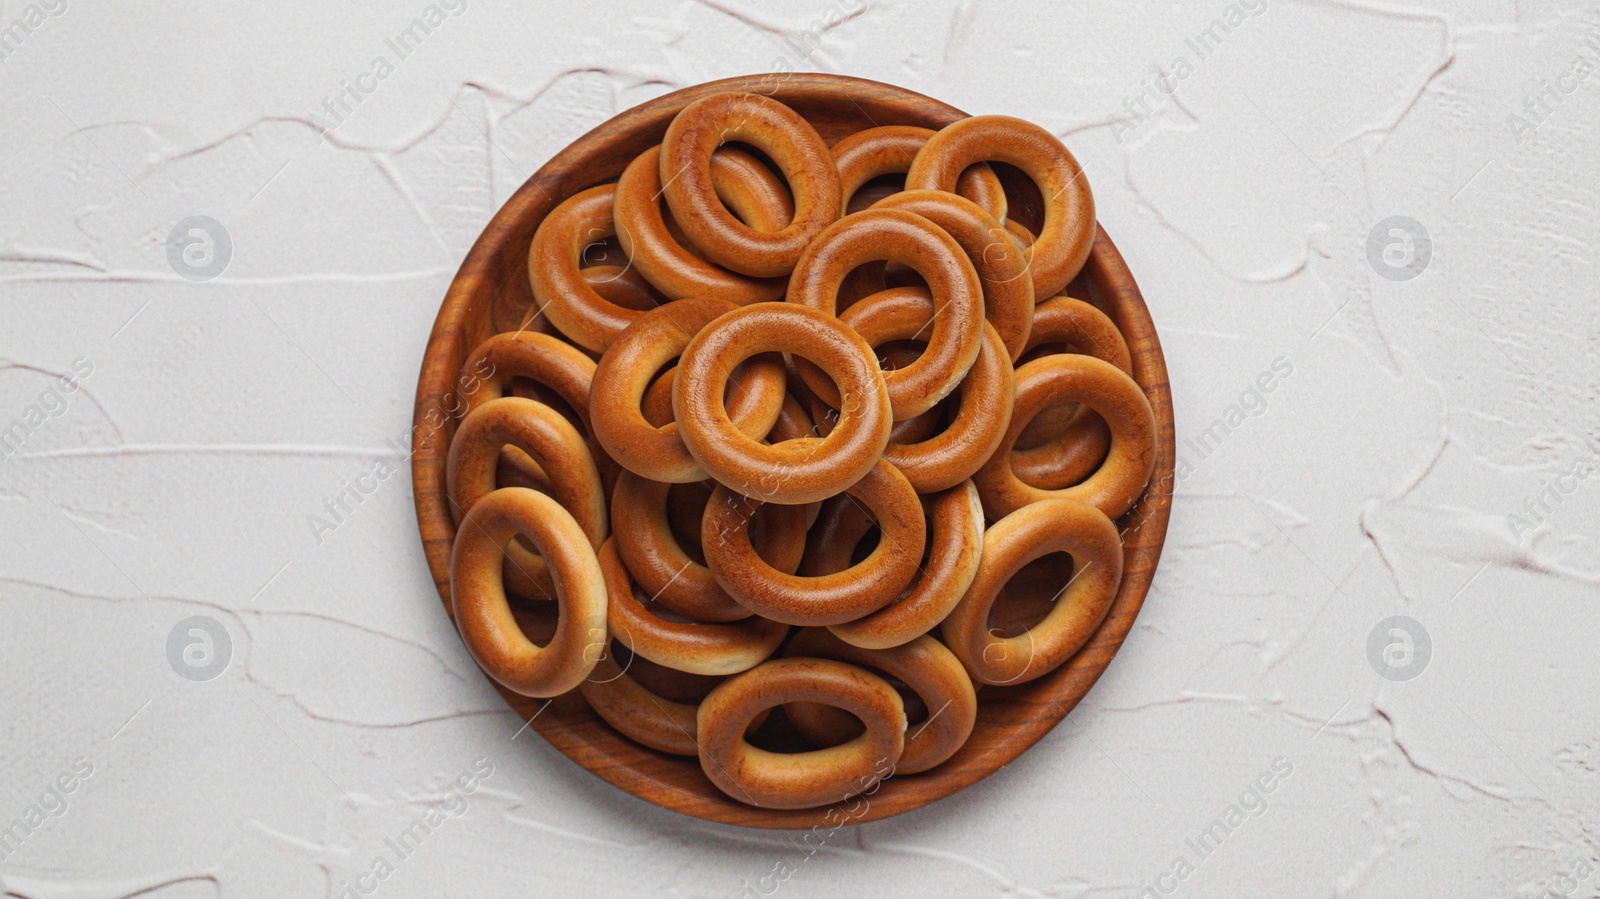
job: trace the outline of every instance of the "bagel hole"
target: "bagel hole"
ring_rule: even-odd
[[[1064,437],[1067,428],[1080,407],[1080,403],[1069,401],[1045,406],[1037,411],[1031,420],[1025,424],[1013,446],[1014,450],[1029,450]]]
[[[840,418],[840,411],[820,402],[816,408],[820,408],[820,415],[814,417],[815,427],[818,435],[825,437],[838,425]]]
[[[961,387],[959,383],[946,397],[942,399],[931,409],[913,417],[894,422],[891,429],[890,443],[904,445],[912,445],[924,442],[947,430],[960,408]]]
[[[884,269],[884,278],[887,288],[917,288],[925,290],[930,290],[929,284],[923,276],[913,268],[897,262],[887,262]]]
[[[601,265],[609,265],[623,267],[630,265],[630,260],[615,236],[608,236],[597,241],[587,244],[579,254],[578,267],[585,268]]]
[[[560,414],[581,433],[586,433],[586,427],[576,409],[552,388],[532,379],[518,376],[511,378],[507,386],[507,393],[512,396],[534,400],[552,408]]]
[[[518,578],[514,569],[514,563],[508,559],[502,565],[502,578],[509,603],[513,609],[522,608],[541,610],[554,605],[555,596],[549,594],[544,588],[530,580],[525,586],[521,583],[524,579]],[[531,544],[523,543],[524,548],[532,552]]]
[[[990,165],[1001,182],[1007,201],[1007,218],[1017,222],[1036,235],[1041,231],[1044,219],[1045,204],[1043,195],[1033,180],[1021,170],[1009,163],[990,161]]]
[[[550,488],[548,477],[539,464],[527,453],[517,446],[506,444],[501,447],[496,466],[495,483],[497,488],[520,487],[534,490],[548,495]],[[529,545],[519,537],[518,541],[524,545]]]
[[[809,702],[788,703],[783,710],[784,714],[791,716],[791,722],[796,719],[811,722],[809,727],[794,725],[809,749],[825,749],[848,742],[865,732],[866,727],[859,717],[845,710],[821,703]]]
[[[649,424],[657,428],[664,428],[676,419],[671,399],[672,392],[658,386],[669,371],[675,371],[678,360],[674,358],[658,368],[649,381],[641,399],[640,412]],[[750,373],[752,367],[761,364],[781,363],[781,354],[759,354],[739,363],[728,376],[723,395],[723,410],[732,410],[755,381]]]
[[[885,263],[881,261],[869,261],[850,270],[841,281],[835,300],[836,312],[842,313],[861,299],[887,289],[884,276]]]
[[[874,348],[881,369],[886,372],[892,372],[910,365],[921,357],[926,348],[926,341],[914,339],[888,341]]]
[[[845,214],[851,214],[865,210],[887,196],[904,191],[905,187],[905,173],[888,173],[869,179],[855,192],[845,210]]]
[[[723,409],[733,409],[734,405],[755,382],[750,369],[762,365],[776,365],[781,367],[783,360],[781,353],[761,353],[744,360],[734,367],[730,373],[724,390]]]
[[[751,548],[757,557],[768,565],[781,570],[790,571],[795,563],[787,557],[798,551],[802,560],[804,551],[803,534],[798,536],[801,542],[793,544],[787,542],[793,530],[785,530],[783,519],[774,517],[793,513],[796,507],[762,502],[755,510],[750,519],[750,536]],[[784,561],[780,564],[774,564],[773,556],[776,551]]]
[[[725,147],[737,149],[749,154],[780,181],[787,185],[787,179],[782,170],[772,158],[763,150],[753,144],[735,140],[721,143],[719,149]]]
[[[825,437],[838,426],[845,413],[807,385],[802,381],[801,386],[816,400],[816,404],[806,406],[807,411],[811,414],[817,435]],[[810,360],[795,354],[790,354],[789,358],[793,365],[797,380],[808,375],[816,377],[832,385],[833,397],[844,399],[839,381]],[[816,412],[821,409],[821,421]]]
[[[628,278],[629,264],[585,268],[581,272],[591,288],[603,299],[625,309],[637,311],[649,311],[666,302],[665,296],[646,283]]]
[[[861,719],[849,711],[823,703],[807,702],[795,702],[783,705],[783,713],[790,716],[795,728],[813,749],[822,749],[843,744],[861,735],[867,729]],[[930,713],[922,697],[902,681],[873,666],[856,666],[886,681],[901,698],[908,727],[915,733],[915,725],[928,719]]]
[[[1061,403],[1043,408],[1023,427],[1014,445],[1015,450],[1031,450],[1055,443],[1055,447],[1045,451],[1044,464],[1037,463],[1015,472],[1019,480],[1030,486],[1048,490],[1064,489],[1085,482],[1102,466],[1110,450],[1109,432],[1104,422],[1090,409],[1076,403]]]
[[[1075,575],[1075,564],[1071,555],[1063,551],[1047,554],[1024,565],[1000,590],[990,612],[987,624],[990,633],[1000,637],[1016,636],[1037,625],[1053,610],[1055,603]]]
[[[511,603],[512,616],[525,636],[533,643],[541,648],[549,644],[554,635],[558,621],[558,604],[550,601]]]
[[[880,527],[875,523],[858,541],[852,551],[850,558],[850,563],[852,567],[861,563],[878,547],[882,538],[882,532]]]
[[[1019,368],[1029,362],[1045,357],[1076,352],[1071,346],[1064,342],[1052,342],[1038,345],[1025,350],[1015,363],[1015,367]]]
[[[517,446],[506,444],[501,447],[496,463],[495,482],[497,488],[520,487],[551,495],[551,485],[546,473],[533,457]],[[549,388],[530,379],[516,378],[510,389],[516,395],[546,403],[569,419],[582,432],[583,426],[570,406]],[[531,596],[524,595],[526,591],[513,589],[508,586],[508,596],[515,600],[538,602],[551,598],[543,595]],[[519,536],[514,539],[521,548],[534,555],[539,553],[529,541]],[[503,573],[508,585],[516,582],[515,573],[508,570]],[[511,564],[509,560],[505,563],[508,568]]]
[[[676,358],[657,369],[653,374],[641,398],[639,411],[648,423],[659,429],[664,427],[673,420],[673,412],[671,404],[671,392],[662,387],[662,382],[667,372],[675,370]]]
[[[876,549],[881,539],[881,534],[876,517],[863,503],[846,493],[823,502],[834,507],[825,506],[822,515],[838,517],[837,530],[833,531],[834,539],[847,539],[851,533],[860,533],[846,555],[840,547],[832,546],[824,547],[814,542],[808,542],[807,552],[808,558],[803,562],[802,573],[808,576],[823,576],[839,573],[859,564]]]
[[[712,492],[711,482],[696,482],[694,483],[674,484],[668,489],[667,504],[667,515],[670,532],[686,555],[697,564],[704,565],[705,561],[701,537],[701,525],[705,509]]]
[[[869,665],[861,666],[870,673],[881,678],[891,686],[900,696],[908,725],[917,723],[927,719],[929,712],[928,708],[921,696],[906,683],[894,676],[878,668]]]
[[[507,444],[502,446],[496,464],[495,484],[497,488],[520,487],[550,495],[550,483],[541,466],[521,448]],[[536,593],[529,592],[534,584],[525,584],[513,569],[514,564],[508,556],[502,564],[502,580],[512,607],[524,604],[539,607],[554,598],[541,591]],[[519,547],[535,556],[540,555],[537,549],[523,537],[519,536],[513,538]]]
[[[769,713],[762,721],[758,715],[759,725],[746,733],[746,741],[757,748],[776,753],[792,754],[810,751],[817,748],[801,734],[783,711],[781,705],[770,708]]]

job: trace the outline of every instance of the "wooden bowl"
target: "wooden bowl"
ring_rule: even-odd
[[[967,743],[947,762],[927,773],[887,778],[876,792],[836,809],[778,810],[751,807],[726,797],[703,775],[697,759],[659,754],[620,735],[595,715],[576,691],[548,703],[499,690],[511,707],[570,759],[623,790],[668,809],[711,821],[765,828],[832,827],[878,819],[915,809],[970,785],[1015,759],[1064,718],[1095,682],[1125,638],[1144,599],[1159,559],[1169,518],[1174,458],[1174,428],[1167,374],[1156,331],[1132,275],[1106,233],[1100,229],[1089,262],[1071,293],[1095,302],[1111,316],[1128,340],[1136,378],[1152,403],[1159,433],[1151,488],[1118,524],[1125,534],[1126,574],[1108,615],[1084,650],[1051,674],[1015,687],[982,687],[975,729]],[[467,353],[493,333],[517,328],[532,301],[526,266],[528,247],[538,224],[559,201],[593,185],[615,180],[637,154],[659,143],[672,117],[691,101],[723,91],[758,91],[785,103],[807,118],[830,144],[860,129],[880,125],[916,125],[938,129],[968,114],[912,91],[867,80],[820,74],[788,74],[727,79],[680,90],[635,107],[592,130],[550,160],[515,193],[489,223],[463,263],[446,296],[430,336],[419,379],[413,440],[413,482],[419,526],[429,566],[447,613],[451,613],[449,564],[455,531],[445,495],[445,465],[457,401],[452,391]],[[1024,223],[1029,201],[1012,203]]]

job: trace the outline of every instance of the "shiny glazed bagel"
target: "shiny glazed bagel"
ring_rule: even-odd
[[[777,277],[789,274],[805,247],[841,214],[839,173],[825,143],[810,123],[783,104],[757,94],[721,94],[690,103],[673,119],[661,143],[660,176],[665,198],[679,226],[708,259],[731,270],[754,277]],[[717,148],[728,142],[741,142],[754,146],[772,159],[786,179],[795,204],[792,220],[779,231],[761,231],[735,218],[716,193],[712,170],[712,157]]]
[[[597,557],[583,529],[556,500],[527,488],[500,488],[479,500],[463,518],[453,548],[451,567],[451,595],[457,626],[466,646],[482,669],[507,689],[526,696],[544,698],[557,696],[578,686],[590,674],[606,645],[607,589]],[[559,619],[554,636],[542,648],[529,640],[513,617],[500,573],[506,548],[518,536],[528,540],[550,567]]]
[[[924,217],[900,210],[876,208],[849,216],[828,228],[805,250],[790,281],[787,302],[833,315],[841,283],[850,271],[868,262],[891,261],[909,266],[925,279],[937,310],[924,353],[908,367],[883,374],[896,422],[923,413],[952,391],[976,359],[982,339],[984,296],[982,286],[967,254],[951,235]],[[837,388],[808,365],[799,368],[811,392],[839,409]]]
[[[1045,355],[1064,352],[1093,356],[1113,364],[1130,376],[1134,375],[1131,353],[1115,324],[1105,313],[1086,301],[1062,295],[1037,303],[1034,312],[1034,327],[1024,349],[1023,362]],[[1038,445],[1053,436],[1060,436],[1061,426],[1049,431],[1048,424],[1056,422],[1063,426],[1076,415],[1076,408],[1071,405],[1050,410],[1032,422],[1019,441],[1019,447],[1026,448]]]
[[[458,382],[458,392],[465,406],[464,417],[483,404],[509,394],[536,399],[549,405],[556,400],[574,413],[582,424],[603,483],[608,489],[615,480],[617,466],[595,441],[588,425],[588,396],[595,362],[577,348],[551,335],[529,331],[517,331],[494,335],[475,348],[463,365]],[[549,483],[539,466],[520,449],[509,447],[502,451],[503,463],[514,466],[543,488]]]
[[[1012,459],[1013,469],[1022,482],[1044,489],[1060,489],[1080,482],[1102,464],[1110,444],[1110,432],[1103,419],[1091,409],[1075,404],[1062,404],[1042,411],[1020,434]],[[1038,304],[1035,311],[1035,330],[1028,343],[1027,350],[1059,348],[1063,352],[1093,356],[1113,364],[1132,377],[1133,373],[1131,355],[1116,325],[1101,311],[1083,300],[1061,296]]]
[[[1045,216],[1042,228],[1027,250],[1035,297],[1055,297],[1079,273],[1088,258],[1097,228],[1092,193],[1075,158],[1053,134],[1030,122],[1007,116],[987,115],[959,120],[935,134],[917,155],[906,178],[906,190],[927,189],[952,192],[961,173],[978,162],[1003,162],[1015,166],[1034,181],[1045,202]]]
[[[514,397],[504,397],[486,402],[464,418],[452,443],[447,463],[447,495],[458,523],[482,499],[497,488],[497,470],[503,446],[513,446],[525,453],[538,467],[555,499],[578,523],[593,551],[603,542],[608,532],[604,489],[597,468],[582,437],[562,415],[543,403]],[[534,599],[554,596],[545,561],[515,540],[505,550],[512,591]]]
[[[1006,349],[992,325],[984,323],[984,340],[975,363],[967,372],[951,400],[957,403],[955,414],[944,429],[920,438],[910,427],[898,436],[892,433],[883,458],[904,473],[918,493],[934,493],[960,484],[977,472],[993,455],[1005,435],[1013,410],[1014,380]],[[933,299],[921,288],[896,288],[865,298],[841,317],[874,348],[891,341],[910,339],[926,333],[935,316]]]
[[[973,684],[959,660],[943,644],[925,635],[901,646],[879,650],[863,649],[849,644],[825,630],[809,628],[798,633],[785,649],[784,656],[830,659],[881,672],[905,684],[920,697],[929,714],[925,720],[907,725],[903,754],[895,769],[898,775],[916,774],[941,764],[966,742],[976,721],[977,699]],[[817,706],[807,703],[791,703],[784,706],[785,714],[801,733],[816,744],[835,744],[854,734],[838,734],[817,711]]]
[[[1067,498],[1087,502],[1114,519],[1131,509],[1150,478],[1155,458],[1155,418],[1148,400],[1136,381],[1114,366],[1094,357],[1072,354],[1057,354],[1036,359],[1016,371],[1016,398],[1011,424],[997,451],[973,478],[989,518],[1002,518],[1029,504],[1051,498]],[[1011,464],[1012,450],[1020,433],[1041,410],[1065,402],[1084,403],[1105,419],[1111,429],[1111,445],[1104,462],[1084,482],[1058,490],[1045,490],[1025,484],[1017,478]]]
[[[1026,258],[999,221],[974,204],[958,196],[935,191],[915,190],[890,195],[874,204],[873,209],[900,209],[926,218],[955,238],[967,255],[982,285],[986,318],[1004,340],[1010,362],[1016,362],[1028,343],[1035,313],[1035,296]]]
[[[657,308],[630,325],[600,359],[592,381],[590,401],[591,424],[600,443],[622,467],[652,479],[674,483],[704,480],[707,475],[685,445],[680,424],[671,423],[657,429],[643,417],[642,403],[650,382],[660,368],[693,344],[692,338],[715,319],[738,307],[720,300],[684,299]],[[729,376],[726,372],[718,381],[715,400],[731,433],[758,436],[768,433],[781,411],[785,380],[781,365],[772,360],[753,364],[748,383],[734,392],[736,410],[726,410],[722,403]],[[735,364],[753,356],[754,352],[735,360]]]
[[[912,581],[897,599],[874,613],[828,628],[832,633],[849,644],[866,649],[884,649],[902,645],[936,629],[961,598],[977,573],[986,525],[976,489],[969,481],[945,491],[920,498],[931,524],[929,549]],[[800,573],[813,577],[848,569],[856,545],[874,524],[855,503],[834,500],[827,505],[807,549]]]
[[[878,545],[861,563],[838,572],[813,577],[787,574],[772,567],[753,548],[749,525],[761,504],[720,484],[714,491],[703,518],[701,540],[707,564],[721,586],[736,602],[763,617],[795,625],[828,625],[851,621],[880,609],[898,597],[918,571],[926,539],[926,523],[918,497],[908,481],[891,465],[880,460],[867,475],[848,488],[847,494],[863,504],[876,517],[882,536]]]
[[[997,685],[1021,683],[1051,672],[1083,647],[1109,609],[1122,579],[1123,557],[1119,531],[1109,518],[1093,506],[1070,499],[1045,499],[1023,507],[992,524],[984,535],[982,558],[975,579],[940,629],[945,642],[977,683]],[[989,615],[1002,588],[1025,564],[1055,551],[1072,555],[1075,572],[1042,621],[1022,633],[1001,636],[989,630]]]
[[[675,239],[662,213],[660,147],[641,153],[627,168],[616,185],[614,213],[618,239],[633,265],[670,299],[698,296],[713,297],[740,305],[782,299],[786,286],[785,278],[751,278],[702,259]],[[760,232],[776,232],[787,226],[793,215],[792,203],[784,184],[749,153],[725,146],[711,156],[712,185],[717,197],[742,220]]]
[[[551,211],[536,232],[529,249],[528,270],[534,298],[541,312],[561,333],[580,346],[593,351],[603,351],[622,329],[642,314],[640,310],[623,307],[601,295],[580,270],[587,247],[616,235],[613,216],[615,185],[601,185],[574,195]]]
[[[846,663],[812,658],[773,659],[721,683],[701,702],[697,716],[699,755],[705,775],[725,794],[749,805],[771,808],[806,808],[840,802],[870,789],[894,771],[905,747],[905,711],[900,695],[882,678]],[[744,738],[747,727],[758,713],[783,704],[803,700],[837,707],[856,716],[866,726],[863,734],[841,745],[801,753],[776,753],[753,746]]]
[[[739,308],[718,318],[714,326],[697,332],[682,353],[673,390],[674,409],[681,440],[702,470],[730,489],[759,500],[787,504],[811,503],[841,493],[873,469],[887,444],[892,423],[887,387],[870,348],[861,337],[826,312],[788,303],[762,303]],[[722,400],[732,368],[751,356],[766,352],[789,352],[817,364],[843,390],[842,418],[826,438],[799,438],[766,445],[735,429]]]
[[[480,344],[468,357],[462,368],[461,384],[473,379],[480,385],[477,390],[463,392],[466,416],[485,403],[505,396],[513,378],[526,378],[548,387],[587,421],[588,396],[595,363],[581,351],[560,339],[544,334],[520,331],[497,334]]]

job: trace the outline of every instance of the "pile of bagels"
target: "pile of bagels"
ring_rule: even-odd
[[[653,752],[697,758],[707,778],[732,800],[769,809],[837,804],[890,778],[929,772],[963,750],[979,713],[981,692],[1027,682],[1058,668],[1082,648],[1105,618],[1123,578],[1123,546],[1116,523],[1140,498],[1154,469],[1156,422],[1122,334],[1101,308],[1066,292],[1087,262],[1096,232],[1093,198],[1078,163],[1056,137],[1034,124],[1001,115],[965,118],[937,131],[909,126],[868,127],[830,145],[796,110],[762,94],[722,93],[691,102],[671,122],[659,144],[634,158],[617,179],[560,199],[533,234],[526,268],[535,304],[520,328],[498,333],[467,354],[446,475],[455,532],[449,586],[459,634],[482,669],[511,692],[548,699],[576,691],[611,728]],[[1031,183],[1032,229],[1007,212],[1023,202],[1014,182]]]

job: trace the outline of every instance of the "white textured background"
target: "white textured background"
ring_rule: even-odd
[[[1187,44],[1227,3],[848,0],[526,3],[467,0],[322,144],[310,118],[427,4],[368,0],[253,4],[42,2],[0,66],[0,428],[20,419],[81,356],[94,372],[0,464],[0,826],[22,817],[79,758],[94,769],[0,866],[0,890],[17,897],[335,896],[478,758],[496,767],[468,804],[380,884],[381,896],[730,896],[790,863],[779,895],[1328,897],[1598,895],[1600,854],[1599,477],[1585,477],[1600,445],[1600,314],[1595,303],[1600,76],[1571,77],[1600,63],[1600,5],[1542,0],[1267,0],[1203,60]],[[632,799],[565,761],[504,709],[451,630],[426,573],[406,474],[390,479],[319,545],[308,520],[330,494],[401,452],[426,335],[454,269],[497,206],[552,153],[610,115],[681,85],[772,68],[814,69],[892,81],[978,113],[1019,114],[1058,132],[1087,167],[1101,216],[1141,283],[1166,346],[1185,476],[1155,587],[1122,653],[1070,720],[997,777],[917,813],[840,832],[810,857],[783,835],[705,825]],[[235,247],[227,272],[206,284],[179,279],[164,253],[174,223],[200,213],[224,222]],[[1367,259],[1368,232],[1389,215],[1412,216],[1432,234],[1433,262],[1415,281],[1379,279]],[[167,661],[167,634],[193,614],[217,619],[234,641],[230,667],[205,684],[179,678]],[[1393,613],[1422,621],[1435,649],[1420,678],[1382,681],[1367,660],[1367,633]],[[1281,757],[1293,770],[1207,859],[1186,846]],[[1256,409],[1205,459],[1184,444],[1241,401]],[[1134,129],[1135,97],[1186,58],[1177,93]],[[1260,403],[1240,395],[1280,357],[1294,370]],[[1550,485],[1561,492],[1530,531],[1508,521]],[[1548,81],[1560,102],[1535,118],[1523,104]],[[28,22],[30,6],[7,0],[0,23]]]

